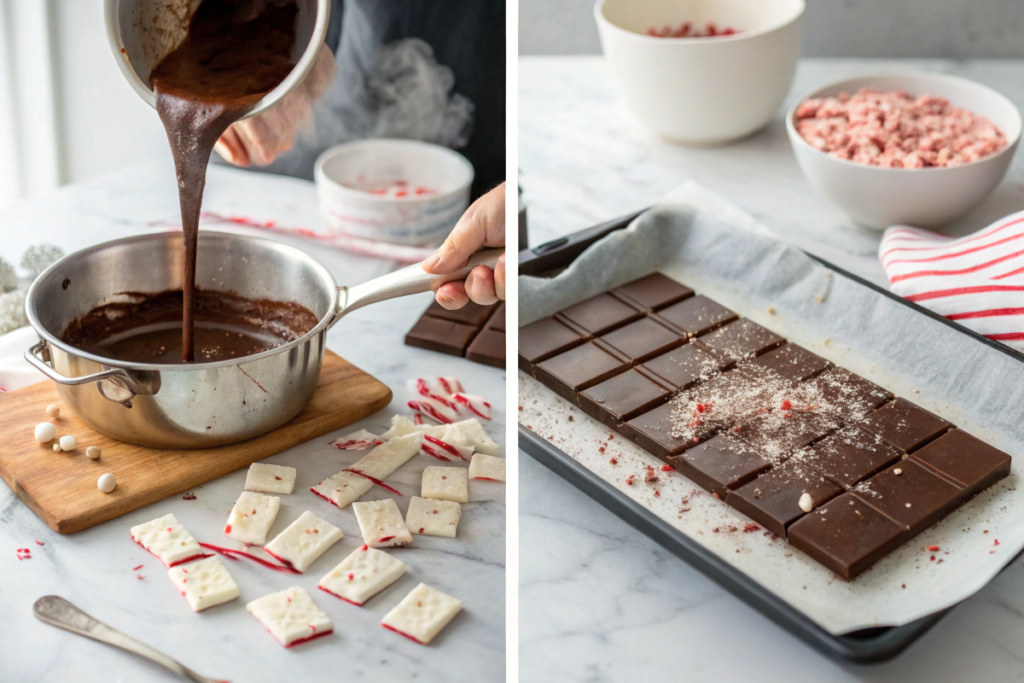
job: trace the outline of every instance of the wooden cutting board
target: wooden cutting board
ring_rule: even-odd
[[[267,434],[241,443],[201,450],[161,450],[122,443],[93,431],[74,415],[59,398],[52,382],[43,382],[0,395],[0,476],[49,527],[62,534],[74,533],[183,492],[373,414],[391,402],[392,392],[382,383],[328,350],[323,360],[319,384],[308,406],[288,423]],[[34,426],[49,419],[44,410],[50,404],[58,404],[62,411],[56,422],[58,435],[75,434],[79,445],[73,453],[54,453],[51,444],[39,444],[34,438]],[[108,472],[115,476],[118,487],[109,495],[99,491],[96,484],[99,475]],[[85,449],[92,444],[102,448],[101,458],[94,461],[85,457]]]

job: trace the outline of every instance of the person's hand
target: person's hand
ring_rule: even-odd
[[[422,267],[428,273],[443,274],[452,272],[464,266],[471,255],[482,247],[500,247],[505,245],[505,184],[504,183],[482,196],[468,208],[441,247],[430,257],[423,262]],[[471,271],[464,281],[449,282],[441,286],[436,292],[435,299],[443,307],[450,310],[461,308],[470,300],[481,305],[489,305],[505,299],[505,255],[501,255],[493,271],[485,266],[478,266]]]
[[[312,69],[305,79],[279,102],[265,112],[235,123],[221,136],[214,148],[229,163],[242,167],[251,165],[266,166],[283,153],[291,149],[300,126],[312,116],[313,105],[324,93],[334,78],[336,65],[332,51],[324,44],[318,53]]]

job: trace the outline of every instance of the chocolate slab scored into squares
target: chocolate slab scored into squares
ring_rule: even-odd
[[[675,427],[672,417],[675,407],[670,403],[666,403],[629,421],[620,426],[619,431],[623,436],[660,459],[665,460],[670,456],[678,454],[694,444],[691,440],[672,435]]]
[[[893,396],[889,391],[858,375],[838,366],[833,366],[808,382],[821,391],[824,400],[831,404],[845,406],[849,416],[849,423],[860,418],[891,400]]]
[[[536,366],[536,376],[538,380],[570,402],[577,403],[576,392],[593,386],[629,368],[629,361],[601,348],[592,341],[546,360]]]
[[[683,344],[685,340],[682,336],[648,317],[645,317],[605,334],[600,337],[601,342],[610,346],[635,363],[642,362],[664,353]]]
[[[796,344],[790,343],[785,343],[779,347],[764,354],[750,361],[751,364],[765,368],[778,374],[783,378],[796,382],[802,382],[812,378],[831,367],[832,363]]]
[[[655,378],[641,369],[634,368],[614,376],[579,393],[578,399],[581,409],[587,414],[610,427],[617,428],[620,423],[649,411],[668,399],[671,394],[670,388],[663,385]]]
[[[730,489],[735,489],[745,484],[770,467],[770,463],[756,450],[740,439],[724,434],[720,434],[705,442],[694,446],[680,455],[667,458],[668,462],[679,472],[707,490],[724,499]]]
[[[904,538],[905,532],[901,526],[850,493],[844,493],[813,512],[797,520],[788,529],[789,543],[846,580],[852,580],[900,545]]]
[[[778,536],[785,538],[788,526],[807,513],[800,505],[804,494],[809,495],[811,511],[842,493],[843,489],[816,470],[793,458],[781,466],[770,470],[737,489],[728,492],[725,502]]]
[[[527,372],[533,373],[534,365],[582,344],[587,341],[587,337],[557,321],[552,316],[534,322],[519,329],[518,342],[519,368]]]
[[[485,329],[474,338],[466,349],[466,358],[472,361],[497,368],[504,369],[506,356],[505,351],[506,338],[504,332],[491,329]]]
[[[693,290],[670,278],[660,273],[655,272],[614,289],[609,292],[614,296],[642,311],[657,310],[682,300],[694,296]]]
[[[731,359],[723,359],[713,356],[694,344],[688,343],[680,347],[644,362],[643,367],[679,390],[689,389],[699,381],[703,381],[733,366],[736,362]]]
[[[907,459],[899,462],[853,488],[851,492],[866,503],[891,519],[905,529],[913,536],[934,524],[954,510],[963,499],[960,487],[954,485],[915,461]]]
[[[641,314],[634,308],[605,292],[554,314],[555,319],[578,327],[593,335],[599,335],[621,326],[639,318]]]
[[[724,353],[737,360],[741,360],[758,356],[784,343],[785,339],[764,327],[748,319],[743,318],[722,327],[701,337],[700,342],[713,351]]]
[[[450,310],[443,307],[434,300],[424,315],[474,326],[480,328],[487,322],[496,308],[496,305],[481,305],[471,301],[459,309]]]
[[[477,334],[478,328],[470,325],[429,316],[420,318],[406,336],[404,344],[449,355],[462,356],[464,351],[471,341]]]
[[[962,496],[965,501],[1010,474],[1011,456],[995,448],[960,429],[952,429],[918,450],[910,458],[920,462],[929,469],[962,488]]]
[[[858,425],[865,430],[878,435],[892,445],[906,452],[911,452],[942,434],[951,427],[950,423],[938,416],[902,398],[897,398],[867,415]]]
[[[903,456],[902,452],[886,442],[876,435],[868,433],[854,426],[849,426],[810,446],[806,453],[802,454],[802,460],[847,490],[900,460]]]
[[[652,315],[656,319],[672,328],[689,337],[699,336],[737,319],[738,315],[709,298],[702,295],[697,295],[667,307]]]

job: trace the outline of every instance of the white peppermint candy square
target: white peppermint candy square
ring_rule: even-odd
[[[362,429],[330,442],[336,448],[346,450],[361,450],[373,446],[380,445],[387,439],[383,439],[365,429]]]
[[[473,446],[476,452],[495,456],[500,454],[500,446],[489,437],[479,420],[475,418],[471,418],[460,422],[456,422],[453,426],[457,428],[470,442]]]
[[[173,584],[186,599],[193,611],[198,612],[236,599],[239,595],[239,588],[219,558],[212,556],[186,565],[171,568],[168,573]]]
[[[329,573],[320,580],[319,588],[341,599],[356,605],[361,606],[400,578],[406,571],[406,564],[382,551],[369,547],[364,544],[347,557]]]
[[[133,526],[130,531],[132,539],[163,562],[169,568],[201,557],[205,554],[196,540],[177,520],[173,513],[140,525]]]
[[[411,533],[452,538],[456,537],[457,526],[461,516],[461,507],[459,503],[445,500],[438,500],[416,497],[411,497],[406,519],[406,525]]]
[[[223,531],[226,536],[250,545],[263,545],[279,511],[280,503],[280,498],[244,490],[233,507]]]
[[[469,477],[476,479],[489,480],[503,482],[506,480],[506,463],[505,459],[477,453],[473,457],[469,469]]]
[[[397,436],[404,436],[415,433],[428,434],[437,438],[442,438],[447,430],[448,424],[444,424],[429,426],[425,424],[417,424],[404,415],[395,415],[392,419],[392,427],[379,437],[381,441],[386,441]]]
[[[266,493],[291,494],[294,489],[296,477],[296,469],[292,467],[263,463],[253,463],[248,470],[244,490],[249,491]]]
[[[419,452],[422,436],[419,432],[403,436],[393,438],[381,445],[376,447],[368,454],[346,469],[353,472],[358,472],[378,480],[382,481],[407,462]]]
[[[264,550],[277,559],[302,573],[329,548],[344,536],[341,530],[309,511],[305,511],[301,516],[264,547]]]
[[[309,490],[340,508],[344,508],[358,499],[372,488],[374,482],[364,476],[348,471],[342,471],[321,482]]]
[[[429,644],[461,610],[462,602],[442,592],[421,583],[412,591],[393,609],[382,620],[382,626],[396,632],[424,645]]]
[[[463,503],[468,502],[468,474],[466,469],[461,467],[428,466],[423,470],[421,494],[424,498],[428,498]]]
[[[333,624],[327,615],[319,609],[305,589],[301,587],[292,587],[280,592],[267,595],[251,602],[246,605],[247,611],[266,628],[277,641],[287,648],[329,634],[333,632]]]
[[[407,544],[412,541],[412,536],[406,526],[396,502],[389,498],[377,501],[353,503],[353,506],[365,544],[371,547],[393,547]]]

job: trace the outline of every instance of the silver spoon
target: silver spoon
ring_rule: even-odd
[[[109,644],[148,659],[187,679],[200,683],[219,683],[211,679],[201,676],[171,658],[96,620],[63,598],[51,595],[40,598],[34,605],[35,616],[44,622],[86,637]]]

